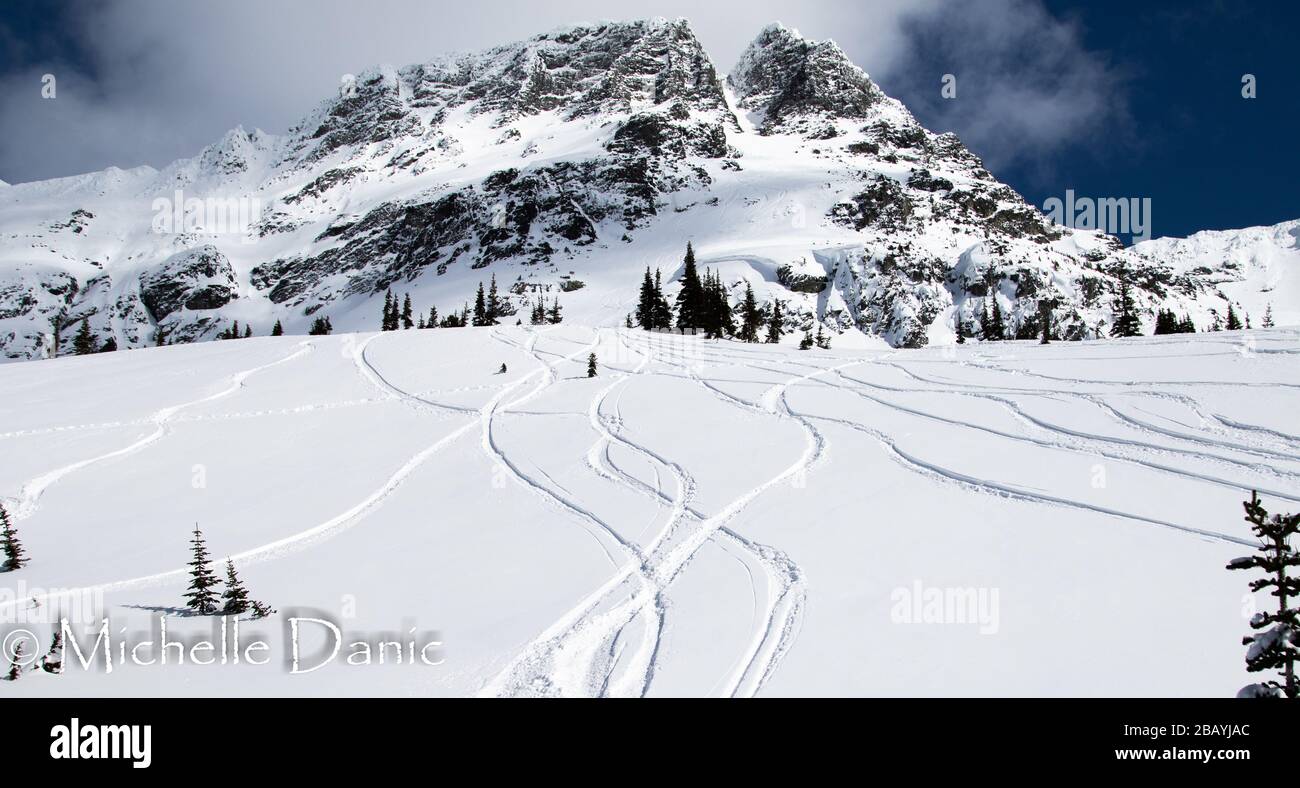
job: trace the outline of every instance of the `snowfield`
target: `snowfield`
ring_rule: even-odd
[[[12,695],[606,695],[1026,695],[1232,696],[1247,681],[1240,642],[1255,601],[1225,563],[1252,550],[1240,503],[1255,487],[1271,512],[1300,507],[1300,330],[1282,329],[1067,343],[998,342],[915,350],[852,348],[810,350],[564,324],[230,340],[0,366],[0,491],[32,563],[0,578],[0,630],[21,626],[48,644],[50,589],[82,589],[101,598],[111,620],[112,672],[71,664],[62,676],[31,670],[0,690]],[[240,642],[266,641],[270,664],[173,664],[134,665],[129,651],[165,618],[169,640],[217,639],[220,620],[184,614],[190,532],[197,522],[215,559],[233,558],[252,594],[280,610],[272,619],[240,621]],[[323,624],[301,622],[299,652],[301,674],[290,673],[290,617],[326,619],[339,627],[340,655],[326,662],[320,651],[334,642]],[[357,642],[404,642],[401,662],[347,664]],[[431,666],[405,659],[430,644]],[[935,621],[928,603],[938,595],[948,604]],[[601,372],[585,376],[592,351]]]

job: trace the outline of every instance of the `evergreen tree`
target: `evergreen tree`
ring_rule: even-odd
[[[1232,304],[1229,304],[1227,313],[1226,324],[1226,329],[1230,331],[1239,330],[1243,327],[1241,321],[1235,312]]]
[[[1259,542],[1258,553],[1231,561],[1226,567],[1230,570],[1261,569],[1264,575],[1248,584],[1253,593],[1272,588],[1269,595],[1277,599],[1277,610],[1256,613],[1251,619],[1250,626],[1256,633],[1243,638],[1243,645],[1249,646],[1246,658],[1248,672],[1279,670],[1283,681],[1271,680],[1246,686],[1238,693],[1238,697],[1275,697],[1300,698],[1300,682],[1296,675],[1295,665],[1300,656],[1300,609],[1294,602],[1300,595],[1300,574],[1289,574],[1300,567],[1300,552],[1290,543],[1300,532],[1300,514],[1274,515],[1271,519],[1260,503],[1256,492],[1252,491],[1252,500],[1245,503],[1246,518]]]
[[[587,377],[591,378],[597,376],[597,358],[594,352],[589,354],[587,369]]]
[[[6,681],[16,681],[21,675],[23,668],[23,659],[24,649],[22,640],[18,640],[14,647],[14,652],[11,658],[11,663],[5,677]]]
[[[1157,335],[1174,334],[1181,331],[1178,319],[1172,310],[1166,310],[1162,309],[1158,311],[1154,332]]]
[[[706,290],[706,336],[717,339],[737,334],[734,322],[728,295],[719,275],[711,272],[707,277]]]
[[[546,316],[546,322],[552,324],[560,324],[562,321],[562,310],[557,295]]]
[[[103,353],[106,352],[114,352],[118,350],[117,343],[115,337],[110,336],[100,348],[99,352]]]
[[[87,317],[83,317],[78,331],[74,338],[74,351],[76,355],[87,355],[97,352],[97,341],[90,329]]]
[[[661,272],[656,269],[653,291],[654,305],[653,324],[656,329],[670,329],[673,322],[672,310],[662,292]]]
[[[402,328],[408,330],[414,327],[413,308],[409,293],[404,295],[404,299],[400,317]]]
[[[51,644],[49,650],[42,658],[41,667],[46,673],[55,674],[60,674],[64,671],[62,666],[64,653],[62,633],[61,629],[55,629],[53,633]]]
[[[1041,299],[1038,304],[1042,329],[1040,344],[1049,344],[1051,340],[1051,331],[1053,308],[1053,302],[1049,299]]]
[[[633,328],[633,322],[631,313],[627,313],[625,320],[625,328],[629,329]]]
[[[1137,314],[1137,308],[1133,297],[1129,271],[1126,265],[1120,264],[1115,275],[1119,282],[1119,289],[1113,304],[1114,321],[1111,331],[1112,337],[1133,337],[1141,335],[1141,321]]]
[[[476,294],[473,312],[473,326],[485,326],[490,324],[488,320],[485,294],[482,282],[480,280]]]
[[[4,557],[4,562],[0,566],[0,572],[14,571],[25,565],[28,561],[24,549],[19,540],[9,514],[2,504],[0,504],[0,552]]]
[[[156,326],[154,338],[155,338],[155,346],[160,347],[165,346],[167,343],[166,339],[169,332],[165,327],[160,324]]]
[[[815,339],[816,346],[821,349],[830,349],[830,339],[823,331],[823,327],[821,323],[818,323]]]
[[[238,575],[232,560],[228,558],[226,566],[226,585],[221,597],[224,602],[221,612],[226,615],[238,615],[248,611],[249,605],[248,593]]]
[[[758,342],[758,330],[762,323],[762,316],[758,309],[751,284],[746,283],[746,289],[741,309],[741,327],[739,337],[743,342]]]
[[[1004,318],[998,300],[994,297],[990,322],[990,338],[994,340],[1001,340],[1005,339],[1006,335]]]
[[[431,306],[426,323],[426,328],[434,328],[439,325],[438,318],[438,314],[436,306]]]
[[[270,607],[263,602],[255,600],[252,603],[253,619],[263,619],[273,614],[277,611]]]
[[[800,342],[799,347],[800,350],[810,350],[814,345],[814,339],[811,332],[811,329],[806,329],[803,337]]]
[[[779,343],[784,332],[783,323],[783,316],[781,308],[781,302],[778,300],[774,300],[770,316],[768,320],[766,342],[773,344]]]
[[[490,281],[490,287],[488,293],[485,310],[485,316],[489,325],[497,325],[500,317],[503,316],[502,305],[499,297],[495,274],[492,274]]]
[[[704,293],[697,269],[692,245],[688,241],[684,262],[684,272],[681,282],[682,288],[677,297],[677,328],[681,330],[701,328],[704,308]]]
[[[539,296],[538,300],[531,311],[530,321],[532,325],[542,325],[546,323],[546,311],[543,298]]]
[[[954,319],[956,339],[956,344],[966,344],[967,328],[965,320],[959,310],[955,315]]]
[[[1196,329],[1194,324],[1189,315],[1185,315],[1179,325],[1179,333],[1196,333]]]
[[[1275,324],[1273,319],[1271,303],[1268,303],[1262,324],[1262,328],[1273,328]]]
[[[251,324],[245,324],[245,328],[243,338],[251,338],[253,335],[251,327]]]
[[[390,289],[386,290],[381,325],[381,331],[388,331],[396,330],[397,322],[397,309],[395,299]]]
[[[313,322],[309,330],[309,334],[314,336],[319,335],[329,335],[332,331],[332,325],[327,317],[317,317]]]
[[[277,319],[274,325],[272,331],[270,335],[275,337],[282,336],[284,332],[281,321]]]
[[[636,312],[636,323],[645,330],[653,330],[655,315],[654,284],[648,266],[644,273],[643,281],[641,285]]]
[[[200,531],[196,525],[191,542],[193,555],[189,565],[191,581],[186,594],[187,606],[201,615],[209,615],[217,612],[217,598],[214,590],[218,582],[215,574],[209,565],[210,559]]]

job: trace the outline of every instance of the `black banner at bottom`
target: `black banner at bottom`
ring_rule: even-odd
[[[113,771],[125,776],[191,775],[215,756],[227,755],[263,776],[283,770],[297,776],[398,765],[393,759],[414,758],[456,767],[476,763],[492,770],[545,771],[580,750],[597,763],[620,755],[645,763],[723,755],[739,772],[855,764],[854,768],[912,764],[929,774],[995,768],[999,774],[1047,775],[1041,769],[1187,774],[1198,771],[1248,771],[1293,765],[1300,707],[1290,701],[1183,700],[769,700],[723,703],[660,701],[591,703],[394,699],[5,699],[3,703],[6,765],[36,768],[42,776]]]

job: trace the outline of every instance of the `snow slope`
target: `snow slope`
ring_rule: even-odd
[[[1239,503],[1255,487],[1274,512],[1300,506],[1300,332],[1286,329],[1079,343],[986,343],[919,350],[799,350],[566,324],[540,329],[516,326],[200,343],[0,367],[0,491],[33,561],[0,577],[0,618],[55,604],[41,589],[89,589],[101,594],[115,637],[134,644],[164,615],[170,638],[214,638],[215,620],[182,615],[189,532],[198,522],[216,559],[233,556],[251,593],[280,609],[274,619],[241,622],[241,640],[270,643],[271,665],[115,665],[113,671],[28,672],[0,692],[18,695],[1232,695],[1246,680],[1239,637],[1247,630],[1245,579],[1222,568],[1250,542]],[[342,657],[311,673],[289,674],[287,616],[329,618],[352,640],[436,639],[441,665],[346,665]],[[979,592],[988,604],[977,622],[907,623],[898,603],[915,589]],[[319,625],[304,625],[303,654],[327,642]],[[589,352],[600,358],[600,375],[585,377]],[[27,623],[37,639],[48,642],[49,624]]]

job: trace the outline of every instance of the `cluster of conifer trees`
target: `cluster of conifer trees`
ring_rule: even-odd
[[[201,532],[196,524],[191,542],[192,548],[192,558],[189,565],[191,580],[185,597],[187,606],[198,615],[239,615],[251,611],[254,618],[263,618],[276,612],[263,602],[251,599],[237,572],[232,560],[227,559],[225,587],[219,598],[216,591],[219,581],[211,566],[211,561]]]
[[[1180,319],[1172,310],[1158,310],[1154,331],[1155,335],[1189,333],[1195,333],[1196,329],[1189,316],[1185,315]]]
[[[381,331],[436,328],[456,328],[468,326],[487,326],[498,325],[503,318],[517,314],[515,308],[508,299],[500,295],[494,274],[487,288],[480,281],[472,308],[467,304],[460,310],[440,318],[436,306],[431,306],[427,315],[421,314],[417,317],[409,294],[405,294],[400,301],[390,290],[386,292],[381,323]],[[548,306],[542,298],[533,308],[530,318],[533,325],[562,323],[562,310],[557,296]]]
[[[664,295],[661,272],[657,269],[652,276],[649,267],[645,270],[635,313],[628,318],[627,326],[635,325],[647,330],[676,330],[683,333],[700,333],[709,338],[733,337],[748,342],[759,342],[761,333],[763,341],[776,343],[784,333],[784,318],[779,300],[770,309],[758,307],[752,287],[746,283],[746,292],[738,309],[733,310],[725,287],[719,275],[707,269],[702,277],[698,270],[692,245],[688,242],[684,260],[683,274],[679,281],[681,288],[675,300],[675,309]]]

